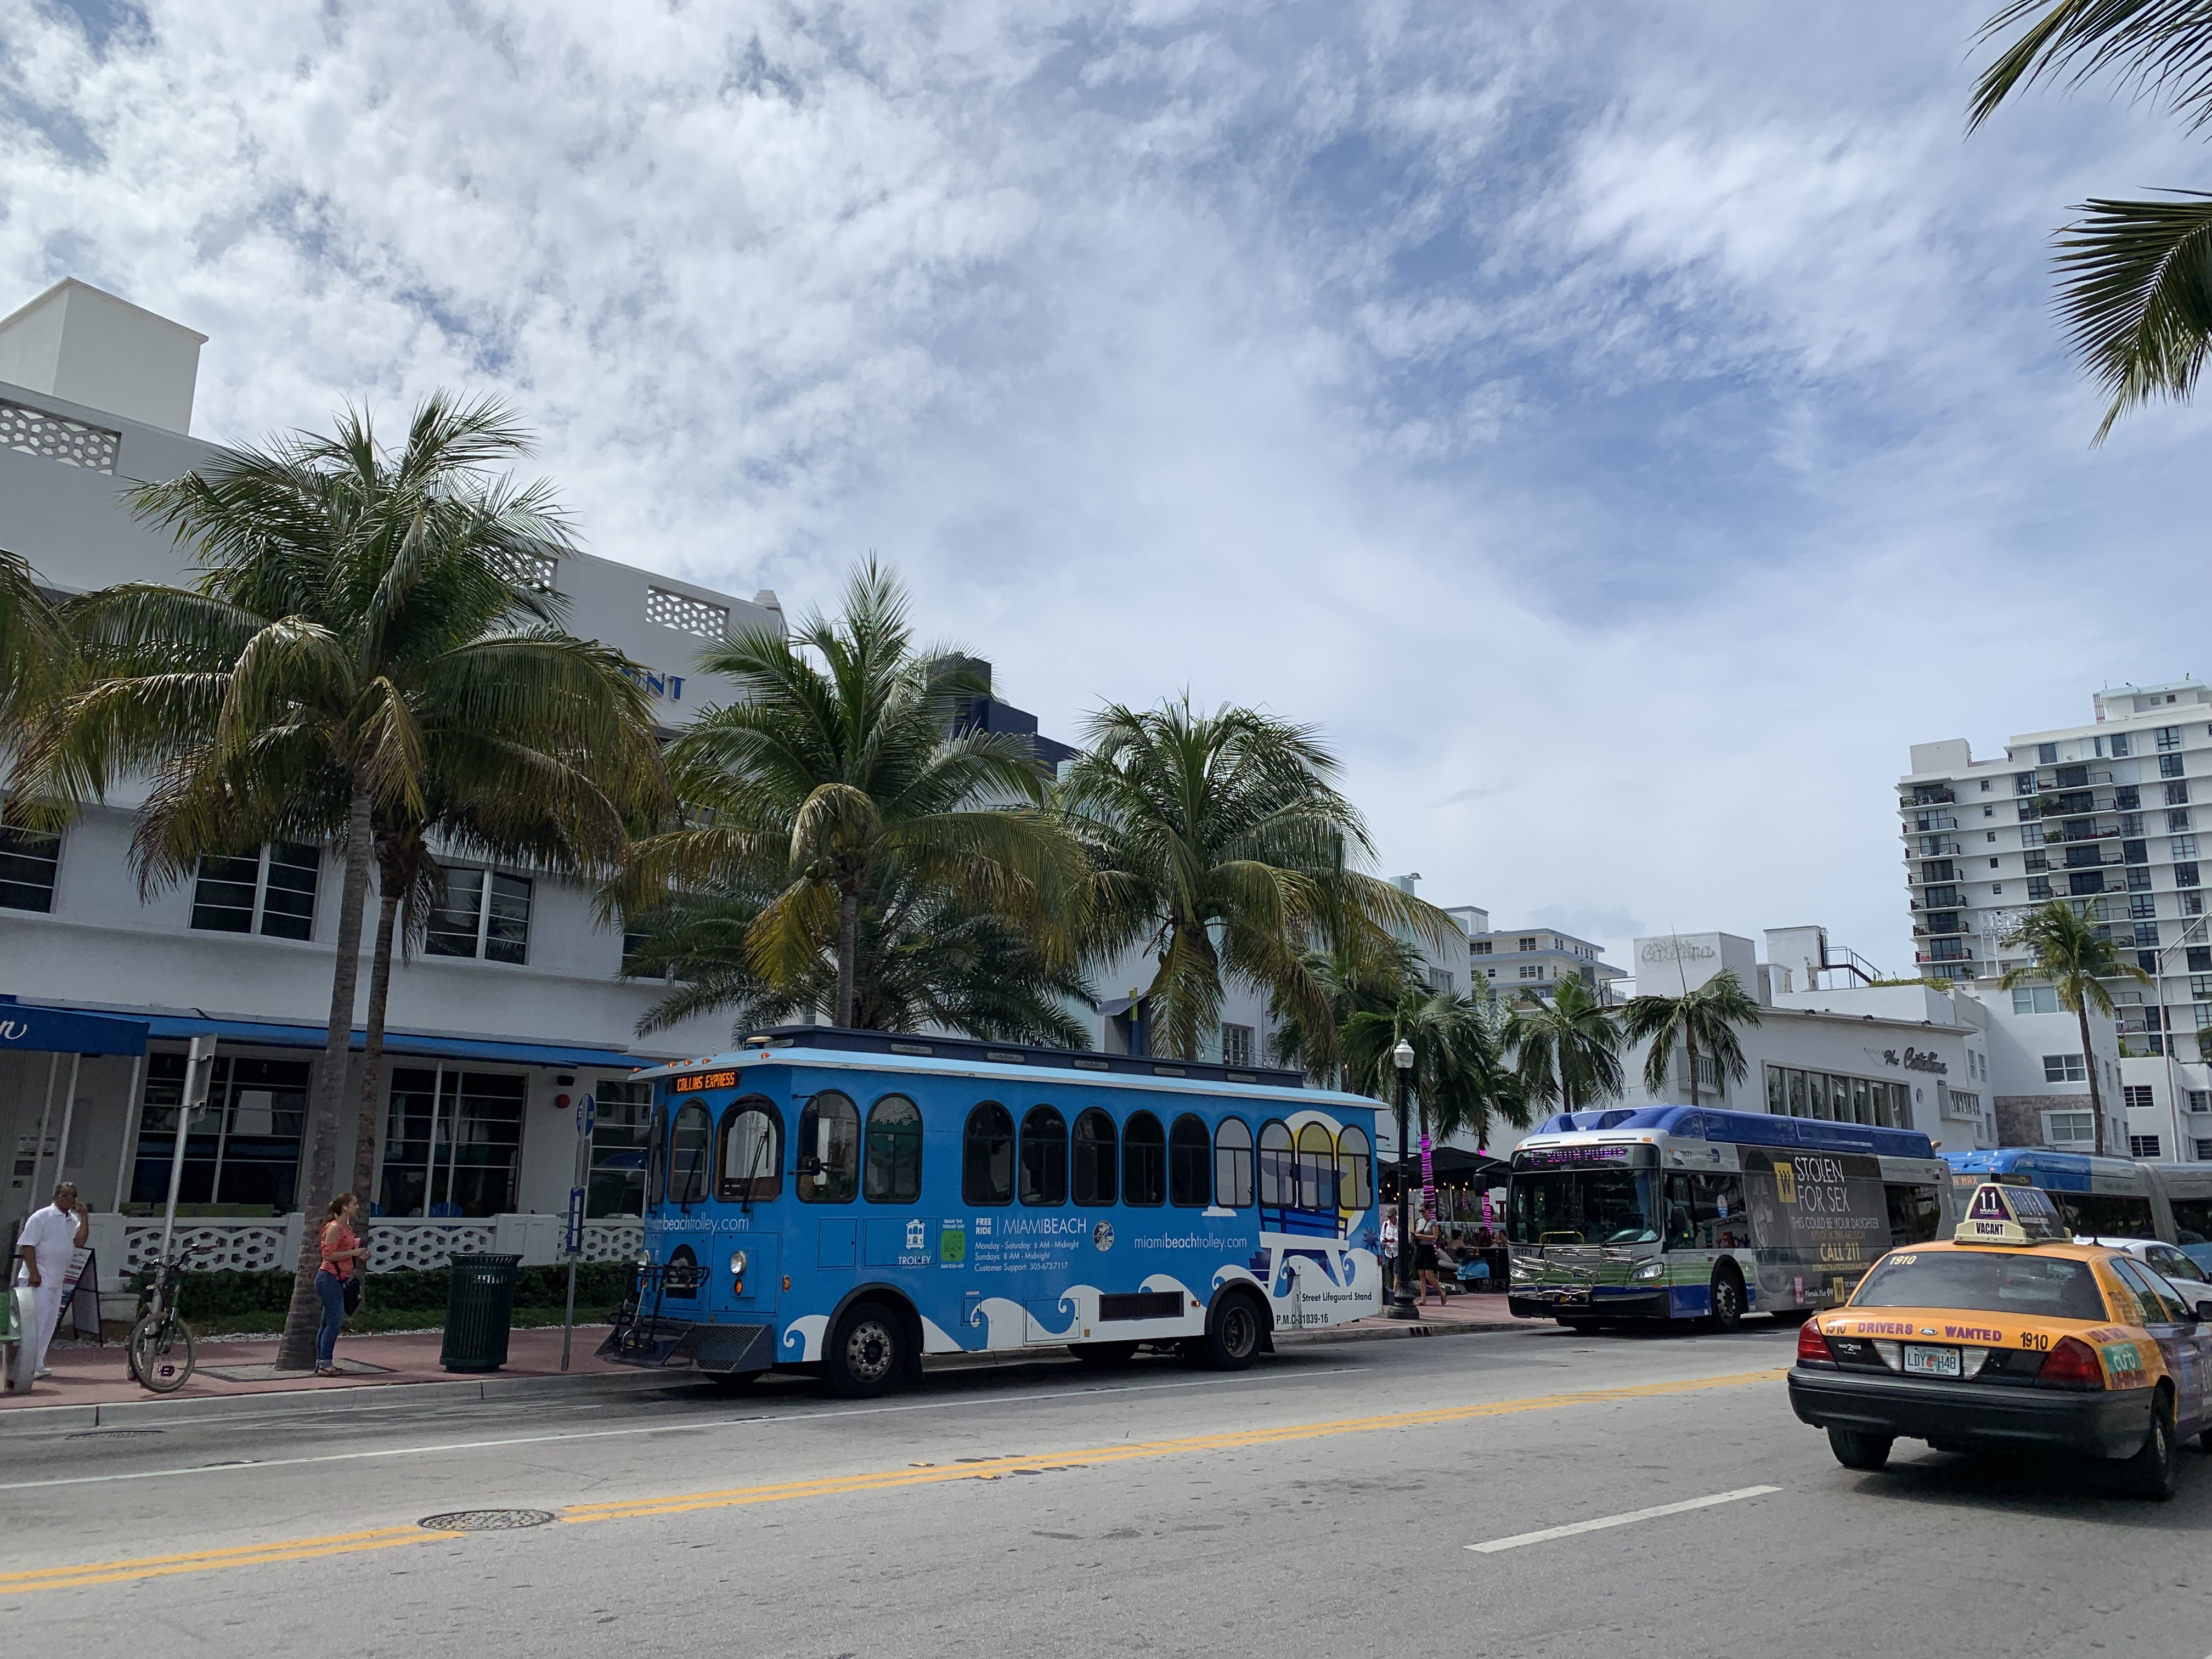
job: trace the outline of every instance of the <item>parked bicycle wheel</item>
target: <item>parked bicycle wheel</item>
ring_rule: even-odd
[[[135,1326],[130,1340],[128,1356],[131,1370],[143,1386],[157,1393],[173,1392],[190,1379],[195,1366],[194,1339],[190,1327],[179,1318],[149,1315]]]

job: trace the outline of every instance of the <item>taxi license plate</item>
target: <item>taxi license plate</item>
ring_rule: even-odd
[[[1959,1377],[1961,1374],[1961,1355],[1957,1348],[1906,1345],[1903,1351],[1903,1370],[1906,1374],[1943,1377]]]

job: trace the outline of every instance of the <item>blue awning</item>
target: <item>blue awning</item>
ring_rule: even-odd
[[[220,1043],[322,1050],[326,1042],[326,1029],[319,1024],[151,1012],[138,1016],[50,1008],[0,999],[0,1050],[16,1048],[90,1054],[142,1054],[149,1040],[182,1042],[201,1035],[214,1035]],[[390,1057],[446,1059],[574,1068],[596,1067],[629,1071],[660,1063],[656,1058],[601,1048],[398,1031],[386,1031],[384,1053]],[[350,1041],[354,1052],[365,1050],[366,1033],[356,1027]],[[10,1028],[25,1032],[19,1039],[6,1036]]]
[[[0,1051],[27,1050],[97,1055],[143,1055],[146,1051],[149,1027],[145,1021],[117,1015],[55,1009],[21,1003],[13,997],[0,995]]]

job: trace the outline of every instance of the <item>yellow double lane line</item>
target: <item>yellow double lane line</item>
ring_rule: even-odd
[[[1516,1400],[1297,1424],[1070,1450],[1042,1456],[1006,1457],[573,1506],[560,1516],[565,1523],[580,1524],[995,1478],[1023,1470],[1039,1472],[1156,1459],[1199,1452],[1263,1447],[1356,1433],[1439,1425],[1522,1413],[1647,1399],[1779,1380],[1786,1372],[1778,1368],[1686,1380],[1563,1393]],[[26,1593],[357,1553],[458,1537],[456,1534],[399,1527],[185,1553],[0,1574],[0,1600]]]

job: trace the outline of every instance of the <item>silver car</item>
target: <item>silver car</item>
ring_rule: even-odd
[[[2124,1251],[2142,1260],[2155,1272],[2182,1287],[2195,1300],[2212,1300],[2212,1270],[2200,1264],[2176,1246],[2153,1239],[2077,1236],[2076,1242],[2102,1246]],[[2202,1283],[2209,1289],[2201,1292],[2193,1287]]]

